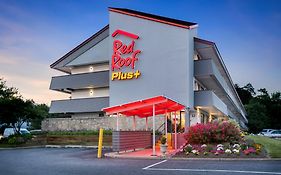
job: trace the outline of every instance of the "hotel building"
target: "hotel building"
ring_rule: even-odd
[[[217,47],[214,42],[205,40],[197,36],[198,24],[136,11],[127,9],[115,8],[109,8],[109,24],[93,35],[52,64],[51,68],[65,73],[67,75],[52,77],[50,89],[69,94],[69,99],[51,101],[50,113],[59,114],[60,118],[49,118],[43,121],[42,129],[47,131],[60,130],[91,130],[99,128],[125,130],[148,130],[153,127],[151,113],[148,108],[139,109],[149,104],[153,104],[154,113],[156,117],[154,128],[160,131],[167,130],[172,132],[174,122],[178,132],[183,132],[190,126],[200,123],[205,123],[215,120],[221,120],[234,119],[240,124],[241,128],[246,129],[247,120],[245,110],[234,87],[233,83]],[[161,106],[160,100],[167,102]],[[107,112],[114,109],[119,109],[115,112]],[[115,119],[121,116],[135,116],[133,117],[122,117]],[[181,108],[175,108],[178,104]],[[115,125],[118,119],[118,126]],[[172,119],[173,114],[176,119]]]

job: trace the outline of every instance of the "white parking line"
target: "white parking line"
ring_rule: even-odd
[[[164,160],[162,161],[161,161],[157,163],[153,164],[143,168],[143,170],[146,170],[154,166],[158,165],[167,161],[168,160]]]
[[[217,172],[232,173],[236,173],[253,174],[268,174],[277,175],[281,175],[281,172],[271,172],[255,171],[248,171],[232,170],[217,170],[213,169],[215,170],[209,169],[172,169],[156,168],[150,168],[161,163],[165,162],[166,161],[162,161],[144,168],[143,168],[144,170],[161,171],[182,171],[199,172]]]

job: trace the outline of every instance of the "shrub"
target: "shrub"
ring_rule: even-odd
[[[84,131],[51,131],[46,134],[49,136],[56,136],[69,135],[73,136],[72,135],[74,136],[79,135],[90,135],[88,136],[95,135],[99,135],[99,130],[86,130]],[[112,135],[112,130],[104,130],[103,133],[105,135]]]
[[[262,145],[257,143],[253,144],[253,145],[255,149],[257,154],[261,153]]]
[[[232,143],[237,143],[241,140],[241,136],[239,128],[236,127],[232,122],[225,121],[220,123],[217,122],[205,124],[199,124],[190,127],[188,133],[184,134],[186,135],[184,136],[188,143],[197,144],[217,143],[221,143],[228,142],[234,144]]]
[[[191,145],[187,145],[184,149],[184,150],[186,153],[190,153],[192,150],[193,149]]]
[[[255,153],[256,155],[256,151],[255,148],[251,147],[250,147],[242,152],[246,155],[252,154],[250,153]]]
[[[162,136],[160,141],[162,145],[166,144],[166,137],[164,136]]]
[[[13,136],[12,136],[8,138],[8,144],[12,144],[10,145],[14,144],[17,144],[17,137]]]
[[[21,144],[25,143],[33,137],[29,134],[19,135],[15,134],[17,135],[12,135],[8,137],[8,144],[12,145]]]
[[[241,148],[243,151],[247,149],[248,149],[248,145],[246,143],[242,143],[244,144],[241,144]]]

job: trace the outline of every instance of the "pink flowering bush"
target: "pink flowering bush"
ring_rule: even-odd
[[[180,151],[176,154],[179,154],[191,157],[198,157],[196,156],[203,157],[218,157],[216,156],[223,157],[236,157],[255,156],[260,156],[261,152],[262,151],[258,152],[258,151],[255,147],[251,145],[247,145],[246,143],[236,144],[238,143],[234,144],[225,143],[223,144],[192,144],[188,144],[182,147]],[[265,155],[261,155],[262,158]],[[246,147],[244,146],[242,145],[246,145]]]
[[[257,152],[255,148],[251,147],[250,147],[242,152],[246,155],[248,155],[252,153],[256,154]]]
[[[190,127],[188,132],[184,136],[187,141],[187,143],[196,144],[217,143],[226,143],[224,142],[232,143],[236,143],[240,142],[242,138],[241,137],[240,131],[233,123],[226,121],[220,123],[218,122],[203,124],[198,124]]]

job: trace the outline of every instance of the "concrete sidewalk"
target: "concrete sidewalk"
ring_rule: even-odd
[[[175,151],[174,149],[168,149],[166,155],[162,155],[161,151],[160,153],[160,148],[156,148],[156,155],[152,155],[153,151],[151,147],[150,149],[139,149],[135,151],[132,150],[128,151],[124,151],[117,153],[119,152],[112,152],[104,154],[105,157],[116,158],[130,158],[147,159],[157,159],[170,158],[174,155]]]

